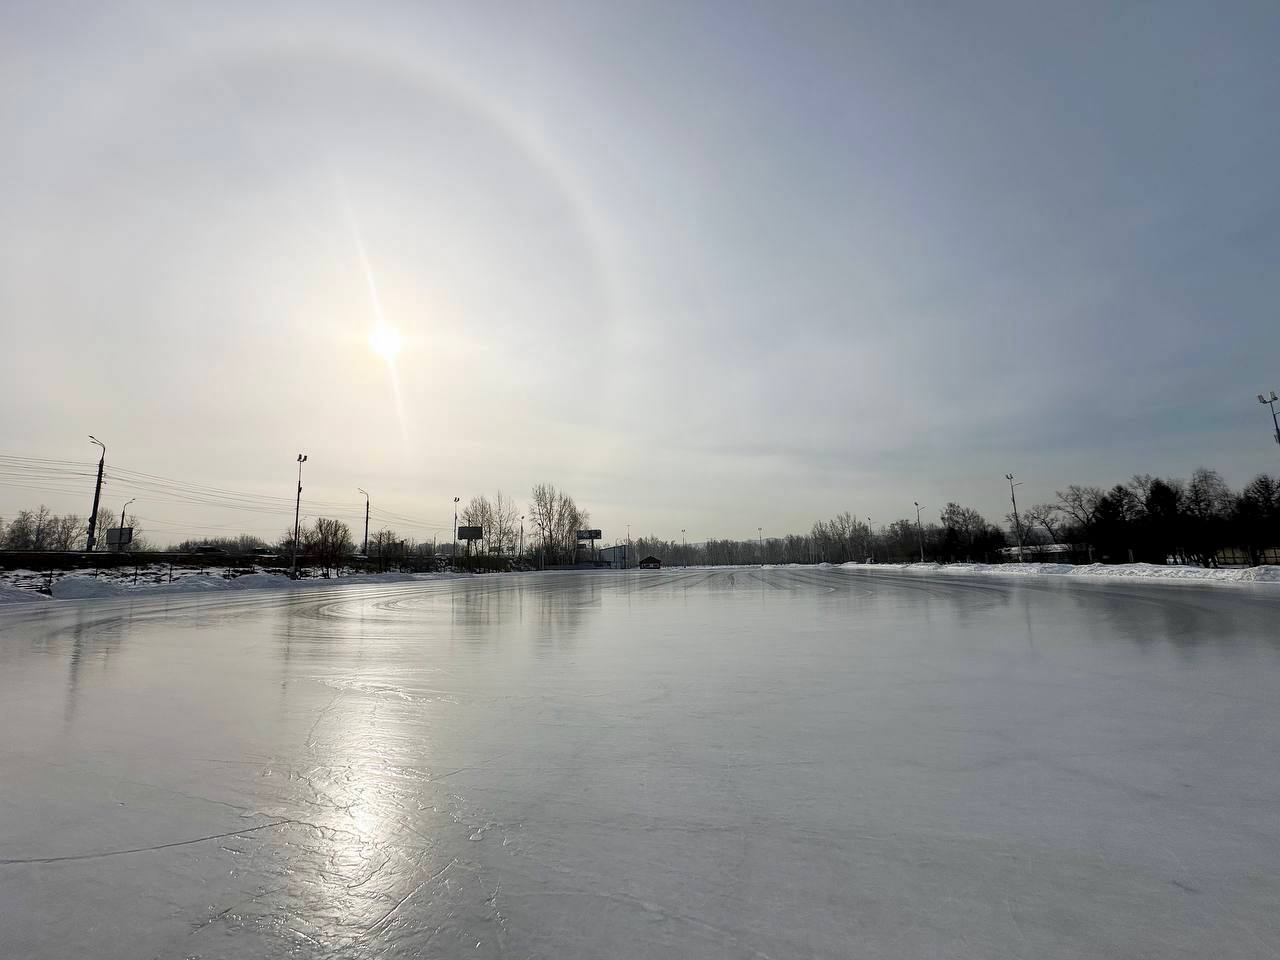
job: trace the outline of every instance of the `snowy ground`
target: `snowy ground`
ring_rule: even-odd
[[[1063,576],[1094,579],[1141,579],[1211,583],[1233,583],[1280,582],[1280,566],[1273,565],[1242,568],[1207,568],[1187,566],[1157,565],[1142,563],[1107,565],[1099,563],[1084,565],[1039,562],[998,564],[964,563],[948,564],[926,563],[900,564],[871,564],[847,563],[839,565],[840,569],[890,571],[917,574],[1008,576]]]
[[[0,604],[48,599],[81,599],[136,595],[197,593],[250,589],[311,588],[338,584],[385,583],[448,578],[458,574],[349,574],[334,578],[313,577],[296,582],[279,572],[279,568],[231,568],[216,566],[201,568],[152,564],[136,568],[103,569],[96,576],[92,570],[74,570],[43,572],[24,570],[0,571]]]
[[[0,619],[0,958],[249,957],[819,958],[1251,960],[1280,954],[1280,775],[1277,765],[1280,594],[1269,583],[1220,588],[1060,577],[914,576],[883,570],[744,569],[529,574],[387,584],[320,583],[309,589],[154,595],[87,603],[10,604]]]

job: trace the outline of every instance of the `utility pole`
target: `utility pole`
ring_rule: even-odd
[[[921,513],[922,507],[918,502],[914,502],[917,513],[917,523],[920,557],[920,561],[923,565],[925,561],[925,557],[923,539],[921,520]]]
[[[1016,503],[1016,495],[1013,489],[1021,483],[1014,483],[1014,476],[1010,473],[1006,473],[1006,478],[1010,484],[1012,506],[1017,534],[1019,562],[1023,562],[1023,550],[1020,520]]]
[[[1269,399],[1262,394],[1257,395],[1258,401],[1263,404],[1269,405],[1273,419],[1275,430],[1274,437],[1277,443],[1280,444],[1280,420],[1277,416],[1275,405],[1280,399],[1276,392],[1271,390]]]
[[[297,563],[299,534],[300,536],[300,497],[302,490],[301,478],[302,470],[302,464],[307,460],[307,456],[301,453],[297,455],[298,471],[297,495],[295,509],[295,525],[292,554],[292,578],[296,580],[298,576]]]
[[[106,446],[92,435],[88,435],[91,442],[100,446],[102,451],[98,467],[92,511],[89,517],[88,524],[86,551],[91,553],[94,549],[96,540],[95,535],[101,488],[103,479]]]
[[[367,560],[368,554],[368,538],[370,510],[370,501],[368,492],[361,488],[357,490],[366,496],[366,508],[364,534],[364,539],[363,554]]]
[[[120,526],[120,537],[123,538],[123,531],[125,524],[125,513],[127,506],[136,501],[136,498],[131,498],[122,508]],[[117,544],[117,552],[123,552],[123,548],[124,544],[122,538]]]
[[[454,506],[453,529],[453,543],[452,560],[456,561],[457,535],[457,506],[460,501],[460,497],[456,495],[453,499]]]

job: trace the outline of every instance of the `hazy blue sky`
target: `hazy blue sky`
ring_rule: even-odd
[[[359,508],[361,485],[385,508],[448,526],[451,496],[503,490],[521,498],[543,478],[572,491],[610,538],[632,534],[779,535],[846,508],[882,521],[957,499],[1002,516],[1011,469],[1028,505],[1070,482],[1113,483],[1137,471],[1183,474],[1214,464],[1235,484],[1280,462],[1257,391],[1280,386],[1280,56],[1280,3],[680,3],[70,4],[8,0],[0,9],[0,405],[0,453],[92,462],[91,432],[109,443],[108,465],[289,497],[297,451],[308,452],[306,495]],[[143,499],[134,508],[161,542],[184,524],[278,532],[292,519]],[[401,331],[398,410],[388,364],[367,346],[377,319],[362,248],[386,324]],[[0,516],[41,500],[60,510],[88,511],[89,483],[80,495],[0,486]]]

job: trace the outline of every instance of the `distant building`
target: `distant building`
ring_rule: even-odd
[[[628,546],[623,544],[603,548],[598,551],[599,558],[608,568],[617,569],[625,569],[629,564]]]
[[[640,569],[661,569],[662,564],[660,559],[653,556],[648,556],[640,561],[638,565]]]

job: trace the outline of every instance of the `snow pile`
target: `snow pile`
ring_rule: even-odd
[[[46,600],[50,599],[47,595],[31,590],[13,587],[0,584],[0,604],[26,602]]]
[[[1099,563],[1080,565],[1057,563],[1010,563],[1006,564],[956,563],[867,564],[850,562],[839,565],[842,569],[859,570],[876,570],[925,574],[1018,576],[1067,576],[1075,578],[1108,579],[1145,579],[1232,583],[1251,582],[1280,582],[1280,566],[1263,566],[1231,569],[1157,565],[1142,563],[1107,565]]]

